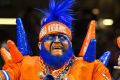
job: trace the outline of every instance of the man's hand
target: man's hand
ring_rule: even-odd
[[[118,62],[118,66],[114,66],[114,69],[116,69],[120,70],[120,57],[119,55]]]
[[[18,49],[13,41],[9,40],[8,39],[7,44],[9,49],[9,53],[5,48],[1,48],[1,54],[5,62],[9,61],[10,60],[11,60],[16,63],[21,61],[23,58],[22,54],[21,53]]]

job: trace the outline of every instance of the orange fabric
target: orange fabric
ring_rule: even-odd
[[[20,62],[23,58],[22,54],[20,52],[17,48],[14,42],[10,40],[8,40],[7,43],[9,49],[12,59],[15,63]]]
[[[75,62],[71,68],[70,73],[71,76],[69,77],[73,76],[71,77],[75,79],[72,80],[92,80],[92,77],[93,73],[92,75],[94,67],[94,63],[89,63],[85,61],[81,58],[76,61]]]
[[[5,62],[6,64],[7,62],[12,60],[10,53],[4,48],[1,48],[1,52],[0,50],[1,54],[1,55],[3,59]]]
[[[5,78],[1,71],[0,70],[0,75],[2,79],[3,80],[5,80]]]
[[[97,60],[95,62],[95,68],[93,74],[94,72],[93,80],[112,80],[108,69],[103,65],[105,64],[101,64],[101,62]]]
[[[11,79],[12,80],[42,80],[41,76],[40,78],[40,73],[42,70],[44,74],[45,70],[45,66],[43,65],[43,61],[39,58],[41,57],[34,56],[36,57],[25,56],[22,62],[20,63],[16,63],[18,64],[12,63],[10,62],[6,64],[3,68],[5,70],[7,70],[10,75]],[[102,74],[104,73],[109,79],[110,80],[111,80],[111,78],[108,70],[101,62],[97,61],[97,60],[91,63],[85,61],[81,58],[79,58],[73,63],[72,67],[70,67],[68,72],[67,74],[68,80],[107,80]]]
[[[2,69],[8,72],[9,75],[11,80],[19,80],[20,75],[20,71],[21,63],[15,63],[11,61],[8,62],[4,65]]]
[[[96,27],[96,23],[93,19],[90,23],[90,25],[86,36],[81,49],[79,55],[80,56],[84,56],[84,55],[86,51],[88,46],[91,39],[95,39],[96,33],[95,34]]]
[[[55,21],[53,22],[51,22],[43,26],[43,27],[40,32],[39,37],[39,38],[41,41],[43,37],[49,34],[53,34],[62,33],[68,35],[69,38],[72,39],[71,31],[70,30],[65,24]]]
[[[21,67],[21,71],[20,69],[21,73],[21,77],[20,80],[40,80],[39,74],[41,70],[42,71],[43,68],[41,67],[43,66],[41,60],[40,62],[40,58],[38,57],[32,57],[32,58],[29,56],[27,56],[23,61]]]

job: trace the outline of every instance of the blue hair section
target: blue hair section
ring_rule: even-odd
[[[71,9],[73,5],[75,2],[75,0],[60,0],[54,1],[56,0],[50,0],[49,7],[49,9],[45,10],[44,11],[40,10],[43,14],[44,12],[44,15],[42,19],[41,28],[46,24],[53,21],[57,21],[62,23],[65,24],[72,32],[72,21],[75,19],[72,17],[73,13],[72,15],[72,10]]]

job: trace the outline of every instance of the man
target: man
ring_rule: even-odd
[[[118,66],[114,66],[114,69],[116,69],[120,70],[120,55],[118,58]],[[120,47],[120,36],[117,37],[117,43],[119,49]]]
[[[113,80],[119,80],[120,78],[120,53],[119,55],[120,51],[119,49],[119,51],[115,53],[119,54],[118,61],[118,65],[116,66],[114,66],[113,76]],[[117,39],[116,43],[117,41],[117,47],[120,48],[120,36],[118,36]]]
[[[78,58],[74,56],[74,52],[73,52],[71,40],[72,40],[72,28],[71,26],[73,18],[72,18],[70,9],[73,4],[76,1],[72,0],[67,0],[54,2],[54,0],[51,0],[50,4],[49,5],[49,9],[47,12],[41,11],[46,14],[45,15],[42,20],[41,25],[41,30],[39,35],[39,39],[38,46],[40,50],[40,56],[29,56],[32,52],[28,46],[26,46],[28,42],[26,43],[24,35],[24,32],[20,32],[23,27],[20,19],[18,17],[17,22],[18,36],[22,38],[18,38],[18,41],[22,43],[18,43],[17,48],[13,41],[9,40],[7,42],[9,50],[11,55],[3,48],[1,48],[1,55],[3,55],[4,61],[5,59],[5,64],[3,67],[3,69],[0,74],[1,78],[1,79],[6,80],[52,80],[111,80],[111,77],[109,71],[104,65],[101,61],[103,60],[103,56],[100,60],[95,60],[95,52],[96,54],[95,47],[96,41],[95,39],[91,39],[88,47],[84,56],[85,57],[80,57]],[[95,21],[91,21],[90,25],[95,25]],[[6,58],[4,58],[5,55]],[[23,40],[25,41],[20,41]],[[27,47],[22,47],[25,46]],[[108,51],[107,54],[109,53]]]
[[[118,66],[114,66],[114,69],[120,70],[120,55],[118,58]],[[117,39],[116,43],[117,41],[117,47],[120,48],[120,36],[118,36]]]

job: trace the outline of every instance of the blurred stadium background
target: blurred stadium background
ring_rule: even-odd
[[[113,78],[113,80],[120,80],[120,71],[116,70],[114,70],[112,66],[117,65],[117,59],[119,54],[120,56],[120,49],[117,47],[116,40],[117,37],[120,36],[120,0],[76,0],[76,3],[73,9],[75,15],[74,16],[76,19],[73,23],[74,30],[73,35],[73,46],[75,53],[75,54],[77,57],[80,50],[82,44],[87,31],[90,20],[94,19],[95,20],[97,21],[97,27],[96,31],[97,35],[97,57],[98,59],[100,55],[106,51],[109,50],[111,51],[111,58],[109,63],[107,67],[110,69],[111,74]],[[2,22],[4,18],[10,19],[14,19],[13,20],[18,17],[21,17],[23,21],[23,23],[29,39],[31,43],[32,48],[34,52],[34,55],[38,55],[38,51],[39,51],[37,47],[38,38],[40,22],[42,16],[41,12],[38,11],[33,8],[37,8],[44,9],[46,8],[48,4],[48,0],[39,0],[35,1],[31,0],[0,0],[0,42],[1,46],[3,46],[7,48],[6,45],[6,41],[9,39],[13,39],[11,40],[16,41],[16,33],[14,21],[13,24],[9,24],[10,20],[8,21]],[[2,67],[3,63],[3,62],[1,58],[0,59],[0,64]]]

